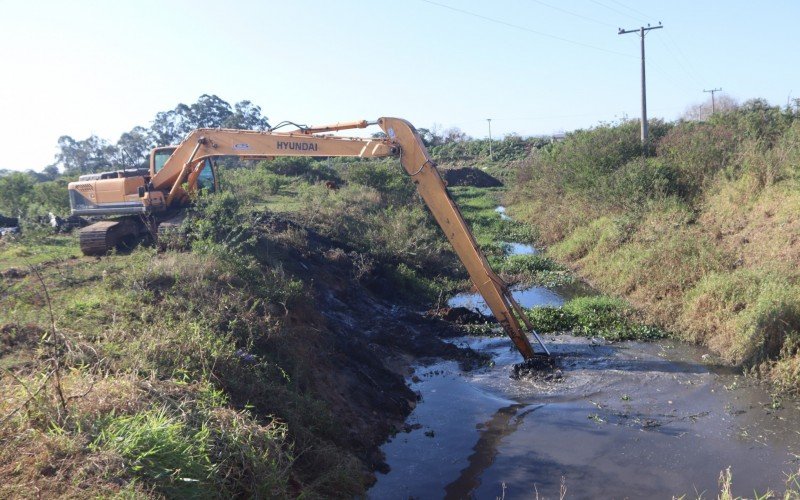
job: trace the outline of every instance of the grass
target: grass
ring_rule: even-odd
[[[365,488],[362,466],[339,442],[340,425],[327,405],[307,393],[309,372],[304,367],[304,343],[314,338],[283,324],[286,307],[292,308],[304,286],[274,265],[256,260],[257,251],[241,253],[249,240],[218,238],[207,237],[194,253],[156,253],[149,248],[101,259],[52,260],[40,268],[48,290],[47,296],[32,273],[4,281],[1,298],[0,323],[3,333],[1,418],[20,408],[0,431],[3,449],[26,450],[37,462],[66,463],[56,476],[101,497],[120,491],[152,492],[169,496],[290,496],[289,487],[334,494],[356,494]],[[51,300],[57,332],[67,342],[61,354],[62,386],[68,404],[60,406],[49,372],[47,297]],[[78,494],[45,475],[36,479],[0,468],[2,497],[34,486],[59,496]],[[26,246],[38,255],[38,241],[22,239],[14,245]],[[85,461],[105,464],[92,472],[76,465]],[[2,460],[26,470],[26,464],[6,455]],[[295,444],[305,450],[299,461],[292,450]],[[28,394],[41,385],[41,391],[31,400]],[[206,397],[222,390],[223,398]]]
[[[503,258],[493,257],[489,259],[492,268],[501,275],[506,282],[530,286],[534,285],[552,287],[570,284],[574,282],[574,274],[565,267],[559,264],[550,258],[539,254],[522,254],[518,255],[509,255]]]
[[[693,340],[703,341],[716,350],[725,352],[730,362],[755,364],[777,357],[784,345],[790,346],[800,331],[800,287],[782,275],[751,269],[738,269],[732,272],[707,274],[687,295],[680,323]],[[712,332],[711,338],[704,338]]]
[[[459,186],[448,188],[475,235],[480,246],[487,255],[499,256],[504,254],[502,242],[532,243],[536,242],[536,234],[529,226],[510,219],[502,219],[496,209],[504,192],[502,188],[486,188],[464,187]]]
[[[90,449],[105,449],[119,454],[126,461],[126,466],[137,476],[157,485],[160,490],[171,496],[189,496],[194,497],[209,496],[207,480],[214,476],[214,468],[209,456],[210,432],[207,426],[202,426],[198,429],[189,429],[185,422],[170,415],[162,408],[132,415],[110,416],[98,423],[100,429],[94,441],[89,445]]]
[[[81,256],[76,236],[72,235],[59,235],[47,234],[37,228],[29,230],[34,234],[27,235],[23,238],[17,237],[5,237],[0,240],[0,271],[11,268],[19,268],[27,266],[62,260],[77,258]]]
[[[730,466],[728,468],[720,472],[719,481],[720,491],[718,497],[719,500],[743,500],[746,498],[753,498],[757,500],[770,500],[774,499],[793,500],[800,498],[800,472],[787,475],[783,494],[779,494],[771,490],[762,493],[754,492],[752,497],[748,495],[747,497],[737,496],[733,494],[733,477]],[[682,500],[686,496],[682,496],[677,499]]]
[[[564,141],[532,152],[506,200],[511,214],[535,228],[542,242],[550,246],[547,255],[571,268],[603,293],[624,298],[643,313],[646,323],[660,325],[685,339],[707,345],[728,361],[766,374],[781,389],[797,393],[797,301],[800,272],[798,165],[800,158],[800,121],[796,112],[768,105],[764,100],[753,100],[732,111],[717,114],[705,122],[653,123],[658,128],[643,159],[635,147],[635,130],[628,121],[570,133]]]
[[[459,286],[464,275],[429,214],[404,190],[397,190],[391,169],[383,169],[376,188],[354,182],[332,191],[317,183],[297,178],[270,184],[280,173],[268,172],[226,179],[238,196],[229,192],[198,200],[182,231],[185,250],[158,253],[148,247],[99,259],[78,257],[77,238],[30,231],[0,245],[0,263],[7,267],[39,266],[47,293],[32,273],[25,271],[4,278],[0,289],[1,385],[0,424],[0,464],[14,464],[14,468],[0,466],[0,496],[14,496],[35,487],[49,496],[143,496],[350,497],[363,494],[369,482],[367,452],[383,432],[378,414],[355,417],[345,394],[331,390],[342,369],[344,347],[316,306],[315,287],[372,287],[381,294],[401,289],[405,301],[429,304]],[[321,274],[310,275],[307,265],[322,259],[328,262]],[[373,183],[366,168],[359,170],[361,182]],[[264,216],[264,210],[287,211],[281,217]],[[28,457],[21,461],[10,450]]]

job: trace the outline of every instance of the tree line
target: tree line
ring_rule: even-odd
[[[115,144],[94,135],[84,140],[77,140],[67,134],[58,138],[58,151],[54,163],[44,170],[57,174],[60,169],[66,177],[118,168],[143,168],[148,166],[148,155],[152,148],[179,143],[189,132],[197,128],[227,128],[257,130],[267,130],[269,124],[260,107],[247,100],[240,101],[232,105],[215,95],[204,94],[194,103],[189,105],[181,103],[171,110],[158,112],[149,127],[137,126],[122,134]]]

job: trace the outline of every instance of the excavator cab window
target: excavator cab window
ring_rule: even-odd
[[[214,165],[210,159],[206,159],[202,170],[197,179],[197,188],[200,190],[205,190],[206,192],[213,193],[217,190],[216,178]]]
[[[154,174],[159,172],[164,166],[166,162],[175,150],[177,148],[165,148],[163,149],[157,149],[154,153],[153,162],[154,160]]]

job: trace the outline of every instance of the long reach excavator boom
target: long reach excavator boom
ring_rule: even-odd
[[[189,199],[186,193],[197,189],[205,181],[209,187],[217,186],[211,158],[222,156],[235,156],[245,158],[271,158],[280,156],[335,157],[359,157],[363,158],[396,156],[467,270],[472,282],[525,360],[537,357],[521,324],[520,319],[534,336],[546,355],[550,354],[505,283],[492,269],[459,210],[446,189],[446,185],[415,128],[404,119],[384,117],[374,122],[363,121],[339,123],[327,126],[304,128],[290,132],[233,130],[227,129],[196,129],[177,147],[155,148],[151,154],[149,171],[121,171],[87,175],[68,185],[73,213],[81,215],[117,215],[122,217],[93,224],[81,230],[81,247],[85,254],[103,254],[126,236],[144,231],[144,219],[167,222]],[[329,132],[367,127],[375,123],[384,131],[386,137],[377,139],[349,138],[323,134]]]

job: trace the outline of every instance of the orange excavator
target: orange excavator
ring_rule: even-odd
[[[449,194],[442,178],[415,128],[406,120],[385,117],[373,122],[364,121],[340,123],[318,127],[302,127],[290,132],[219,129],[197,129],[190,133],[180,145],[157,148],[150,153],[150,169],[126,170],[85,175],[68,185],[72,214],[84,216],[111,216],[115,218],[88,225],[80,231],[80,246],[85,255],[102,255],[123,242],[133,240],[155,229],[157,233],[181,219],[181,208],[189,203],[189,194],[199,189],[215,190],[219,188],[213,158],[221,156],[233,156],[249,159],[270,159],[278,156],[349,157],[369,158],[396,156],[467,270],[472,282],[496,318],[526,361],[543,355],[535,353],[520,323],[520,318],[549,358],[550,353],[503,281],[491,268],[454,201]],[[335,131],[365,128],[377,124],[386,135],[382,138],[349,138],[331,135]]]

